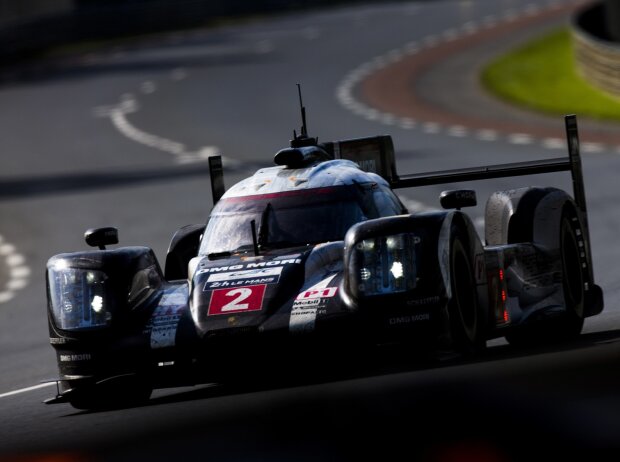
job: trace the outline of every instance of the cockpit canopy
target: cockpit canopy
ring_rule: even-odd
[[[352,225],[365,220],[408,213],[405,208],[389,187],[375,182],[370,183],[342,185],[224,198],[217,203],[212,212],[199,251],[200,255],[232,254],[252,251],[253,247],[252,226],[250,222],[255,221],[259,249],[271,249],[302,246],[326,242],[343,240],[347,231]]]

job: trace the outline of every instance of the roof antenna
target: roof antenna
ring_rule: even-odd
[[[293,134],[294,136],[290,143],[291,147],[295,148],[307,146],[315,146],[318,142],[318,138],[312,138],[308,136],[306,114],[305,108],[303,104],[301,88],[301,84],[297,83],[298,92],[302,123],[300,135],[298,135],[294,129]]]
[[[300,108],[301,112],[302,123],[301,132],[301,137],[307,138],[308,135],[307,130],[306,112],[305,108],[303,104],[302,96],[301,87],[300,83],[297,83],[298,92]]]

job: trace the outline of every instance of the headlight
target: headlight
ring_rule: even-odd
[[[415,235],[408,233],[375,237],[359,241],[356,247],[357,257],[356,274],[358,294],[366,296],[404,292],[414,289],[416,284],[415,243]]]
[[[101,271],[96,270],[69,268],[61,259],[57,264],[48,268],[48,277],[52,310],[55,322],[58,328],[66,330],[84,329],[107,326],[111,318],[111,313],[108,305],[110,298],[106,296],[106,287],[107,275]]]

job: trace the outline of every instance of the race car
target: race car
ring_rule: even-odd
[[[206,224],[184,226],[174,234],[167,253],[163,271],[150,247],[106,248],[119,242],[116,228],[88,229],[85,242],[99,249],[54,255],[47,263],[47,293],[50,342],[56,352],[59,370],[58,393],[46,403],[69,403],[80,409],[130,405],[147,400],[154,388],[234,380],[248,370],[259,373],[270,365],[284,372],[312,357],[321,364],[332,357],[350,358],[381,347],[447,349],[464,355],[478,352],[490,338],[505,336],[512,343],[570,339],[580,334],[585,318],[603,310],[603,292],[594,280],[576,120],[574,115],[565,117],[569,155],[565,158],[399,176],[390,135],[323,143],[308,135],[302,106],[302,130],[274,157],[275,164],[225,190],[221,157],[209,158],[214,207]],[[493,193],[486,202],[484,243],[470,218],[463,210],[478,203],[474,190],[448,190],[440,195],[441,210],[409,214],[395,193],[395,189],[570,170],[574,187],[573,196],[557,188],[527,187]]]

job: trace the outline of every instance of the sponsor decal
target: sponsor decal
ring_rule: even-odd
[[[289,324],[289,329],[291,333],[305,333],[314,331],[316,317],[317,315],[318,305],[312,306],[298,306],[296,301],[292,309]]]
[[[315,299],[301,300],[295,300],[293,306],[293,308],[297,308],[310,307],[318,306],[323,304],[322,299],[318,298],[313,298]]]
[[[390,326],[413,323],[423,321],[430,321],[430,313],[421,313],[419,314],[402,316],[389,318],[388,322]]]
[[[437,296],[430,296],[428,297],[421,298],[417,299],[409,300],[405,303],[409,306],[417,306],[430,305],[439,303],[441,297]]]
[[[145,335],[150,333],[150,348],[156,349],[174,346],[178,324],[185,306],[159,305],[155,310],[144,330]]]
[[[270,267],[268,268],[249,269],[223,273],[210,274],[204,287],[205,291],[211,290],[215,288],[247,286],[278,283],[283,267]]]
[[[92,358],[91,354],[87,353],[83,353],[85,354],[61,354],[59,357],[61,362],[67,362],[88,361],[92,359]]]
[[[236,265],[218,267],[204,268],[197,271],[196,274],[213,273],[232,271],[241,270],[245,268],[245,265],[241,264]]]
[[[296,300],[305,300],[326,298],[330,298],[335,296],[338,290],[338,287],[328,287],[326,288],[315,288],[307,290],[299,294]]]
[[[67,339],[63,338],[55,338],[51,337],[50,340],[50,344],[54,345],[55,344],[64,344],[68,343]]]
[[[188,302],[188,291],[186,286],[178,288],[164,294],[161,299],[159,303],[160,306],[175,306],[186,305]]]
[[[264,296],[266,288],[266,284],[261,284],[257,285],[231,288],[217,289],[212,291],[208,312],[208,316],[217,315],[239,313],[254,311],[260,311],[262,308]]]
[[[338,291],[338,287],[327,287],[336,275],[331,275],[309,288],[299,294],[293,303],[289,323],[289,332],[296,334],[301,334],[314,331],[317,314],[324,314],[327,299],[334,297]]]
[[[281,266],[289,264],[301,264],[303,260],[295,258],[282,259],[278,259],[269,261],[260,261],[240,264],[227,266],[203,268],[197,271],[196,274],[217,273],[233,271],[237,271],[245,269],[266,268],[268,267]]]

